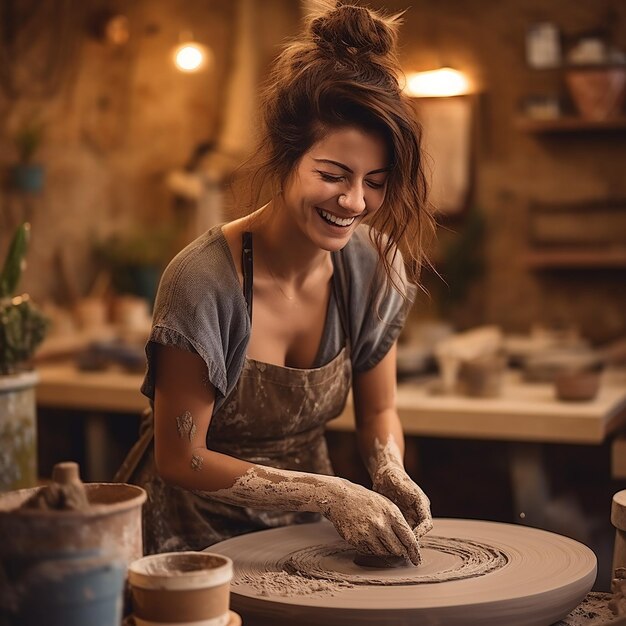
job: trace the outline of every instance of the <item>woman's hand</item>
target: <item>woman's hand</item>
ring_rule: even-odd
[[[338,477],[329,485],[327,497],[322,498],[319,503],[319,512],[332,522],[339,534],[361,553],[379,556],[398,556],[407,558],[416,565],[420,564],[421,560],[417,538],[398,507],[385,496]]]
[[[373,490],[386,497],[397,505],[418,540],[432,529],[433,525],[429,499],[420,487],[414,482],[400,465],[385,464],[373,474]]]

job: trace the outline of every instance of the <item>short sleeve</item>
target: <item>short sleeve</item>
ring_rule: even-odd
[[[206,364],[208,379],[224,398],[233,386],[243,365],[249,332],[249,322],[241,289],[221,232],[209,231],[178,254],[166,268],[160,282],[154,308],[152,329],[146,346],[147,370],[141,392],[153,401],[155,381],[154,362],[156,345],[173,346],[198,354]]]
[[[361,227],[343,252],[343,266],[346,276],[343,288],[347,293],[348,320],[351,344],[351,358],[354,372],[362,372],[372,369],[388,352],[402,330],[416,294],[416,287],[407,281],[403,260],[400,251],[396,251],[392,265],[397,284],[402,293],[393,287],[379,263],[378,254],[369,240],[367,227]]]

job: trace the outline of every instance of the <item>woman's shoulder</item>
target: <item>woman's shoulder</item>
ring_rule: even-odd
[[[392,246],[386,253],[390,261],[390,275],[385,271],[377,245],[385,247],[387,243],[387,238],[384,234],[378,239],[379,233],[369,226],[362,224],[355,231],[347,245],[340,251],[341,263],[337,264],[340,272],[345,274],[347,282],[355,289],[364,291],[369,288],[377,293],[386,293],[393,283],[407,294],[411,291],[412,287],[408,284],[402,254],[396,246]]]
[[[239,283],[236,271],[228,245],[221,229],[221,224],[205,232],[180,251],[170,262],[163,273],[157,297],[157,308],[171,309],[177,302],[186,307],[195,307],[216,299],[223,300],[230,294],[232,298],[237,298]]]
[[[339,254],[343,261],[343,266],[353,280],[361,280],[369,282],[373,279],[376,274],[379,261],[378,253],[371,239],[372,232],[370,226],[362,224],[357,227],[349,241]]]
[[[341,255],[350,260],[361,258],[364,260],[375,261],[377,257],[376,251],[371,239],[371,226],[364,224],[360,224],[355,230],[352,236],[346,245],[340,252]]]
[[[222,232],[221,225],[217,225],[202,234],[188,244],[175,255],[166,268],[165,272],[171,274],[196,269],[201,270],[205,268],[210,270],[210,265],[214,262],[221,262],[228,249],[225,239]]]

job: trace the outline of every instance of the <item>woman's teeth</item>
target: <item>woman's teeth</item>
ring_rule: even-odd
[[[322,209],[318,209],[320,214],[326,221],[338,226],[345,227],[351,225],[354,221],[356,217],[346,218],[340,218]]]

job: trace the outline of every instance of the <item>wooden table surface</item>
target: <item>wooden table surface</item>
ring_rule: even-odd
[[[626,424],[626,371],[605,371],[599,395],[591,402],[566,402],[556,399],[552,384],[524,382],[515,370],[506,375],[501,396],[496,398],[477,398],[437,395],[429,390],[433,385],[406,382],[399,385],[397,399],[398,411],[406,433],[412,435],[440,437],[559,443],[601,444],[607,436]],[[148,406],[148,400],[138,391],[144,374],[112,370],[100,372],[86,372],[77,370],[71,363],[43,364],[38,367],[40,381],[37,390],[37,403],[44,408],[63,408],[89,411],[139,413]],[[355,427],[350,401],[343,414],[329,424],[329,428],[337,430],[351,430]]]

